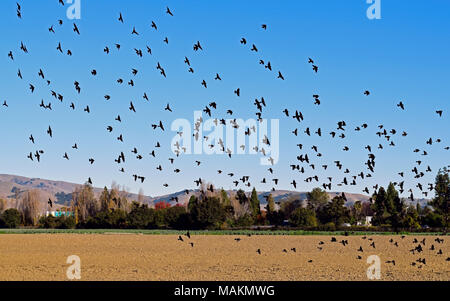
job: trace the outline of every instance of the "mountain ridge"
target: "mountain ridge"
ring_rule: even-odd
[[[71,195],[76,187],[83,185],[64,181],[60,181],[37,178],[30,178],[23,176],[4,174],[0,174],[0,197],[11,200],[27,191],[35,189],[39,190],[43,200],[52,199],[57,206],[68,206],[70,203]],[[188,189],[160,196],[141,196],[142,202],[151,205],[162,201],[171,203],[172,205],[176,204],[175,198],[177,198],[179,204],[183,204],[187,202],[192,195],[198,195],[200,191]],[[276,190],[274,191],[257,191],[259,200],[261,204],[266,204],[266,196],[272,194],[276,203],[281,203],[290,199],[306,200],[308,192],[287,190]],[[355,193],[344,192],[347,199],[347,206],[351,205],[358,200],[363,201],[368,201],[371,197],[366,195]],[[137,201],[139,196],[133,193],[127,193],[128,199]],[[104,188],[93,187],[95,196],[98,197]],[[341,192],[327,192],[331,200],[334,196],[342,194]],[[425,204],[429,200],[422,199],[418,200],[421,205]],[[235,192],[238,190],[226,190],[227,193]]]

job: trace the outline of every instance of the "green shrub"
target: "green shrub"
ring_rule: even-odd
[[[320,225],[318,228],[319,231],[336,231],[336,226],[333,222],[329,222],[323,225]]]
[[[97,213],[94,217],[89,217],[84,226],[82,227],[90,229],[118,229],[125,228],[126,226],[127,215],[126,212],[120,209],[116,209],[118,210],[106,211]]]
[[[76,226],[76,222],[74,217],[72,216],[67,217],[63,216],[62,216],[58,218],[57,219],[56,229],[74,229]]]
[[[38,226],[39,228],[50,229],[55,229],[57,226],[57,218],[51,215],[47,216],[42,216],[39,220]]]
[[[295,227],[316,227],[318,223],[314,211],[310,209],[299,207],[293,211],[289,220],[289,223]]]
[[[0,216],[0,227],[7,228],[16,228],[20,226],[21,224],[22,219],[22,215],[17,209],[12,208],[5,210]]]
[[[131,206],[131,210],[127,217],[127,223],[129,228],[138,229],[146,229],[150,228],[154,224],[155,216],[155,210],[150,208],[145,204],[140,204],[134,201]]]
[[[234,221],[233,224],[234,227],[248,227],[254,224],[255,220],[256,219],[251,216],[252,215],[246,214],[242,216]]]
[[[67,217],[65,216],[55,217],[51,215],[50,215],[46,217],[44,216],[40,218],[38,226],[39,228],[48,229],[73,229],[76,227],[75,218],[71,216]]]

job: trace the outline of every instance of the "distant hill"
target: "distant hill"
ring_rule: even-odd
[[[259,196],[260,202],[266,203],[265,196],[267,196],[271,193],[274,198],[275,202],[282,202],[292,198],[302,200],[307,200],[307,192],[300,192],[285,190],[274,190],[276,191],[264,192],[260,193]],[[359,200],[360,201],[368,201],[370,197],[366,195],[352,193],[344,192],[347,199],[347,205],[351,205],[355,202]],[[338,195],[342,195],[342,192],[327,192],[331,199]]]
[[[69,205],[72,198],[72,193],[79,184],[72,183],[61,181],[55,181],[37,178],[29,178],[21,176],[9,175],[4,175],[0,174],[0,197],[8,199],[14,199],[16,195],[21,196],[24,192],[35,189],[40,190],[43,202],[45,202],[50,198],[53,200],[57,207]],[[266,196],[272,194],[276,203],[281,203],[290,199],[307,200],[307,192],[302,192],[286,190],[276,190],[268,192],[263,191],[258,192],[258,197],[262,206],[266,204]],[[178,198],[178,203],[182,204],[187,203],[191,196],[200,194],[199,190],[188,190],[188,193],[184,190],[175,193],[153,197],[145,195],[142,202],[151,205],[160,201],[169,202],[173,205],[175,204],[174,198]],[[345,192],[347,200],[346,206],[351,205],[358,200],[363,201],[369,201],[369,196],[365,195]],[[128,193],[129,200],[138,200],[138,194]],[[104,188],[94,188],[94,193],[98,197]],[[339,195],[343,192],[328,192],[330,199],[337,195]],[[423,206],[429,201],[425,199],[420,199],[419,203]],[[231,191],[226,192],[231,194]]]
[[[69,205],[72,198],[72,194],[76,187],[82,185],[61,181],[55,181],[37,178],[30,178],[12,175],[2,175],[0,177],[0,197],[8,199],[14,199],[16,195],[20,197],[24,192],[35,189],[40,190],[42,198],[45,203],[50,197],[57,206],[65,206]],[[138,200],[138,195],[130,193],[127,198],[134,200]],[[94,193],[97,197],[103,190],[103,188],[94,188]],[[147,196],[144,197],[144,202],[150,202],[151,198]]]

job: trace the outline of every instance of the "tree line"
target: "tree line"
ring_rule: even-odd
[[[448,169],[442,169],[436,177],[434,186],[435,196],[427,206],[414,205],[401,198],[393,183],[389,183],[387,189],[380,187],[367,202],[357,201],[349,206],[345,206],[347,200],[344,193],[337,195],[331,199],[326,191],[316,188],[307,194],[307,199],[303,200],[293,197],[280,203],[276,202],[271,193],[266,196],[267,205],[262,208],[255,187],[250,194],[241,190],[228,192],[224,190],[206,189],[207,185],[202,186],[198,193],[192,195],[186,204],[173,206],[165,202],[157,203],[152,207],[144,203],[141,193],[137,201],[130,202],[127,197],[128,193],[121,191],[116,186],[109,189],[105,187],[99,197],[95,197],[92,185],[86,184],[76,188],[72,195],[71,207],[66,209],[72,214],[58,217],[43,215],[39,191],[35,190],[25,192],[13,208],[7,209],[7,201],[0,199],[0,226],[5,228],[30,227],[67,229],[75,228],[94,229],[216,229],[244,228],[259,226],[284,226],[307,229],[334,230],[346,224],[354,226],[364,225],[367,217],[372,217],[371,226],[397,231],[401,229],[414,230],[426,227],[447,229],[449,225],[450,181]]]

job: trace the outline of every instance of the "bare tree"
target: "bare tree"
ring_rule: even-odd
[[[116,203],[116,208],[119,209],[123,210],[128,211],[128,198],[130,194],[129,189],[128,187],[124,186],[121,189],[118,194],[119,197]]]
[[[8,202],[7,201],[7,200],[0,198],[0,213],[1,213],[6,210]]]
[[[142,188],[139,189],[138,197],[137,199],[139,203],[143,203],[145,199],[144,192]]]
[[[242,203],[239,200],[235,192],[230,192],[230,197],[231,206],[233,207],[234,213],[235,218],[237,219],[241,217],[250,212],[250,207],[248,202]]]
[[[98,202],[95,198],[92,186],[86,184],[75,188],[75,190],[72,195],[72,206],[77,215],[77,221],[85,222],[88,217],[95,216],[98,212],[100,208]]]
[[[103,212],[109,211],[111,206],[110,201],[111,203],[111,195],[106,186],[105,186],[99,198],[100,206],[100,210]]]
[[[12,193],[13,191],[14,195],[14,204],[13,208],[18,209],[19,209],[19,205],[20,201],[19,196],[20,198],[20,191],[17,187],[13,187]]]
[[[204,186],[202,182],[202,190],[205,189],[206,196],[209,197],[219,197],[220,200],[220,196],[216,191],[214,185],[211,183],[209,182],[205,184]]]
[[[23,215],[24,219],[24,224],[35,226],[37,223],[41,212],[40,193],[38,190],[32,190],[24,193],[20,201],[19,208]]]

